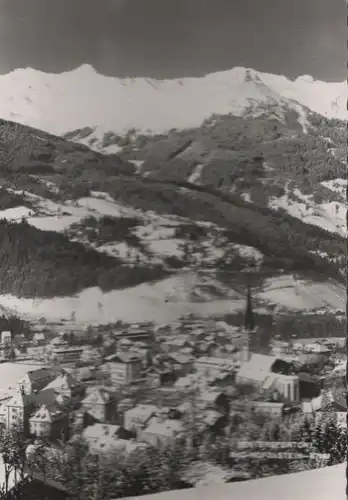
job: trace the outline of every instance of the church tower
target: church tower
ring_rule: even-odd
[[[250,350],[252,337],[255,332],[255,326],[252,302],[250,285],[248,285],[247,294],[247,300],[245,314],[243,333],[243,343],[241,351],[241,362],[246,362],[250,360],[251,354]]]

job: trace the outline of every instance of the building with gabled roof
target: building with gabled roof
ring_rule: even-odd
[[[115,394],[111,391],[105,388],[99,387],[101,388],[97,388],[88,394],[82,401],[81,405],[84,411],[94,419],[100,422],[107,422],[115,420],[117,415],[117,402]]]
[[[64,372],[59,375],[52,381],[46,386],[45,385],[44,390],[53,389],[58,393],[72,399],[79,397],[83,397],[84,393],[84,386],[69,373]]]
[[[127,430],[132,431],[138,432],[144,429],[152,417],[158,414],[159,408],[154,405],[146,404],[140,404],[124,412],[124,426]]]
[[[236,384],[241,385],[250,385],[260,392],[268,392],[276,390],[282,395],[284,399],[290,402],[298,402],[300,398],[299,383],[299,379],[297,375],[291,373],[290,364],[283,360],[279,360],[278,356],[252,353],[250,349],[255,330],[255,326],[252,308],[250,287],[248,287],[247,304],[245,316],[244,337],[244,341],[240,359],[241,365],[236,374]],[[279,371],[285,371],[288,373],[279,373]]]
[[[24,391],[19,388],[14,391],[9,399],[5,404],[4,411],[4,417],[5,425],[8,430],[19,427],[26,433],[28,432],[29,417],[34,406],[31,396],[25,394]]]
[[[346,412],[347,406],[346,400],[344,396],[338,392],[332,389],[330,390],[322,390],[319,396],[315,398],[308,402],[303,402],[303,409],[306,413],[325,412],[331,413],[336,412]]]
[[[143,366],[143,361],[142,357],[137,354],[131,353],[126,353],[122,352],[122,353],[115,354],[110,356],[106,359],[107,363],[106,366],[109,372],[110,376],[111,382],[116,385],[121,385],[134,383],[141,380],[142,376]]]
[[[56,403],[52,403],[48,405],[41,405],[31,416],[29,420],[29,428],[30,434],[39,438],[56,439],[67,438],[69,429],[69,415],[61,406]]]
[[[61,371],[61,368],[55,367],[44,367],[33,370],[30,370],[23,376],[18,380],[18,386],[23,390],[25,394],[29,395],[34,394],[41,390],[54,380]]]
[[[139,437],[142,441],[147,443],[152,446],[160,446],[167,445],[171,443],[176,439],[184,435],[185,427],[183,422],[179,420],[171,419],[160,420],[154,417],[144,429],[140,432]]]

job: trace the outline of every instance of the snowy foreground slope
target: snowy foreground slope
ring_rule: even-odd
[[[83,65],[75,70],[57,75],[44,73],[30,68],[16,70],[0,77],[0,114],[2,118],[30,125],[59,135],[82,128],[87,141],[94,136],[96,148],[104,134],[110,131],[121,135],[134,128],[140,133],[161,133],[174,128],[180,129],[198,126],[213,114],[233,114],[237,116],[264,106],[286,106],[298,112],[305,128],[307,109],[329,118],[346,119],[346,82],[330,83],[315,81],[310,77],[304,76],[292,81],[282,76],[263,73],[240,67],[199,78],[187,78],[161,81],[144,78],[122,79],[100,75],[90,65]],[[82,135],[77,139],[84,141]]]
[[[303,472],[235,483],[233,484],[215,485],[187,490],[182,490],[131,498],[128,500],[233,500],[249,500],[253,499],[264,500],[346,500],[346,464],[334,466]]]

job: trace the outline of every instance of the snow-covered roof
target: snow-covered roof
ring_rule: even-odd
[[[154,405],[146,404],[140,404],[130,409],[126,412],[126,414],[129,418],[129,416],[135,417],[139,419],[143,419],[147,420],[151,415],[158,412],[158,407]]]
[[[202,363],[212,365],[216,365],[221,368],[225,366],[234,366],[234,361],[228,358],[218,357],[212,357],[204,356],[202,357],[197,359],[196,362],[198,364]]]
[[[278,374],[276,373],[270,373],[268,374],[267,374],[262,386],[264,390],[267,390],[272,388],[278,378]]]
[[[342,411],[346,405],[345,399],[343,396],[332,390],[321,392],[321,394],[314,398],[309,402],[302,402],[303,411],[309,412],[310,410],[313,412],[321,410],[324,405],[331,403],[335,403],[340,406],[342,406]]]
[[[168,419],[161,422],[159,421],[153,420],[145,430],[146,433],[154,434],[158,436],[164,436],[173,437],[179,433],[183,432],[184,428],[183,423],[177,420],[170,420]]]
[[[261,408],[265,407],[265,408],[269,407],[281,409],[285,407],[284,403],[280,402],[270,401],[253,401],[251,404],[252,407],[256,407]]]
[[[65,416],[65,415],[59,405],[54,404],[48,405],[50,406],[43,405],[31,416],[30,421],[35,422],[53,422],[57,420],[59,420]]]
[[[185,490],[166,492],[141,496],[142,500],[183,500],[249,500],[255,498],[259,500],[306,500],[310,499],[321,500],[346,500],[346,464],[338,465],[297,473],[275,476],[259,479],[227,484],[218,484],[211,486],[196,488],[192,488]],[[139,497],[131,497],[126,500],[139,500]]]
[[[316,353],[329,353],[331,352],[330,349],[329,349],[323,345],[316,343],[313,343],[305,345],[304,350],[305,352]]]
[[[34,334],[33,339],[36,340],[44,340],[45,338],[45,333],[43,332],[38,332]]]
[[[86,440],[93,439],[99,439],[107,437],[109,439],[114,437],[118,437],[119,429],[120,431],[120,426],[118,425],[96,423],[85,428],[83,432],[83,436]]]
[[[101,387],[97,387],[92,391],[87,394],[87,396],[83,399],[83,403],[92,403],[96,402],[105,403],[105,404],[110,402],[113,396],[112,392],[111,391]]]
[[[55,379],[46,386],[45,389],[58,389],[67,388],[67,389],[76,387],[78,386],[78,382],[71,374],[67,373],[63,373],[55,378]]]
[[[180,377],[175,383],[174,386],[178,388],[192,387],[195,382],[198,382],[198,378],[196,374],[191,374],[184,377]]]
[[[241,366],[237,374],[238,377],[245,379],[263,382],[266,378],[271,373],[271,369],[273,365],[277,359],[277,357],[273,356],[258,354],[252,354],[250,360]]]
[[[199,396],[199,400],[200,400],[206,403],[214,403],[217,399],[217,398],[223,394],[223,392],[218,390],[204,390],[206,391],[202,391]]]

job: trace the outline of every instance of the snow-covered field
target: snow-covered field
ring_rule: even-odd
[[[338,178],[333,180],[327,181],[323,181],[321,184],[328,189],[338,194],[342,197],[343,200],[346,200],[347,183],[347,179]]]
[[[154,284],[144,284],[131,288],[104,293],[98,288],[88,288],[75,297],[70,297],[40,300],[22,299],[9,295],[0,295],[0,303],[6,310],[16,312],[29,318],[46,318],[51,321],[68,320],[74,315],[76,323],[105,324],[121,320],[127,322],[140,322],[153,321],[158,324],[169,323],[191,313],[206,317],[216,314],[224,314],[234,309],[243,309],[246,299],[201,301],[194,302],[190,296],[194,294],[196,285],[190,285],[190,279],[184,275],[164,280]]]
[[[28,364],[17,362],[6,362],[4,363],[0,363],[0,399],[7,396],[6,395],[17,387],[17,381],[27,373],[28,371],[43,367],[39,364]]]
[[[347,233],[346,221],[347,203],[338,201],[320,204],[314,204],[312,196],[305,196],[297,189],[293,192],[298,201],[293,200],[288,193],[279,198],[273,198],[269,204],[270,208],[275,209],[283,209],[291,216],[299,219],[305,223],[318,226],[325,230],[339,235],[345,237]],[[331,190],[336,190],[340,189],[340,193],[343,188],[340,182],[336,188],[332,180],[329,185]]]
[[[98,288],[90,288],[73,297],[38,300],[30,299],[22,299],[9,295],[0,295],[0,304],[7,310],[16,312],[29,318],[46,318],[50,321],[70,320],[73,316],[77,323],[104,324],[121,320],[125,322],[141,322],[152,321],[158,324],[169,323],[189,314],[205,317],[222,315],[230,312],[243,310],[245,303],[244,297],[210,278],[202,278],[193,273],[181,273],[153,284],[147,283],[126,289],[104,293]],[[277,305],[282,309],[290,311],[311,311],[319,309],[334,310],[344,310],[346,299],[345,288],[333,282],[316,283],[295,281],[291,275],[271,279],[266,282],[264,289],[255,295],[255,299],[265,306]],[[214,298],[211,288],[221,293],[222,299]]]
[[[41,197],[28,192],[16,191],[11,191],[15,194],[20,195],[34,207],[30,209],[25,206],[20,206],[6,210],[0,211],[0,219],[5,219],[9,221],[19,222],[23,219],[33,226],[41,230],[45,230],[62,232],[70,227],[71,225],[79,222],[87,216],[101,217],[106,216],[117,218],[139,216],[139,211],[119,205],[105,193],[97,192],[92,192],[90,197],[81,198],[75,201],[68,201],[64,203],[56,203],[46,198]]]
[[[110,131],[121,135],[132,129],[145,133],[161,133],[173,128],[181,129],[198,126],[213,114],[231,114],[240,115],[266,104],[292,108],[299,113],[299,121],[306,129],[306,107],[325,116],[346,119],[346,82],[330,83],[315,81],[310,77],[304,76],[292,81],[283,76],[262,73],[242,67],[236,67],[228,71],[218,72],[199,78],[186,78],[170,80],[156,80],[144,78],[120,79],[99,74],[88,64],[69,72],[58,74],[47,74],[30,68],[18,69],[0,77],[0,114],[2,118],[24,123],[59,135],[73,130],[91,127],[93,131],[90,137],[81,137],[81,142],[88,144],[91,136],[97,139],[92,147],[99,149],[103,135]],[[111,145],[105,151],[116,154],[119,150],[119,146]]]
[[[285,275],[280,277],[267,280],[262,291],[257,296],[260,300],[265,300],[268,304],[272,303],[278,305],[287,310],[313,310],[323,308],[337,310],[345,310],[346,298],[346,292],[345,287],[332,281],[328,281],[321,283],[316,283],[306,282],[302,280],[295,280],[293,276],[289,275]]]
[[[250,500],[256,498],[260,500],[346,500],[346,463],[334,466],[328,467],[302,472],[284,475],[280,475],[266,478],[234,483],[209,486],[142,496],[142,500],[183,500]],[[131,497],[127,500],[140,500],[140,498]]]

